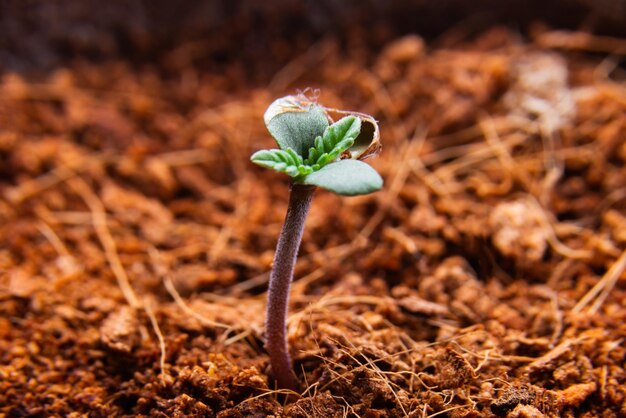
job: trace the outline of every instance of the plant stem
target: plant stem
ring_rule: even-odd
[[[285,220],[278,241],[272,270],[270,275],[266,316],[266,347],[270,357],[270,363],[273,374],[279,388],[297,390],[299,385],[292,368],[291,359],[288,348],[286,323],[290,290],[296,260],[303,233],[305,223],[316,187],[298,184],[291,184],[289,202]]]

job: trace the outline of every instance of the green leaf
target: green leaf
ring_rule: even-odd
[[[361,128],[361,120],[354,116],[347,116],[334,123],[325,130],[323,138],[325,146],[325,152],[329,152],[337,146],[341,142],[349,138],[353,140],[358,136]]]
[[[322,137],[317,137],[314,142],[314,148],[310,148],[306,163],[310,165],[318,165],[322,167],[336,160],[343,152],[351,147],[359,134],[361,127],[361,120],[354,116],[347,116],[332,124],[326,129]]]
[[[383,181],[377,171],[367,164],[357,160],[345,159],[327,165],[305,176],[300,182],[305,184],[318,186],[325,189],[338,194],[350,196],[355,195],[367,194],[382,189]]]
[[[325,111],[321,106],[310,102],[305,102],[298,98],[293,96],[286,96],[275,101],[269,106],[264,116],[266,127],[281,149],[291,148],[299,155],[304,155],[314,144],[316,137],[323,135],[325,130],[329,125],[329,121]]]
[[[292,177],[297,177],[306,175],[314,171],[310,166],[303,164],[303,158],[290,148],[285,150],[280,149],[264,150],[258,151],[251,156],[251,161],[263,167],[272,169],[276,171],[285,173]]]

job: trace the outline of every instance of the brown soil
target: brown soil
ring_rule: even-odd
[[[532,42],[521,42],[513,32],[496,28],[469,42],[454,42],[454,33],[430,46],[414,35],[395,39],[378,52],[355,40],[342,45],[333,36],[322,40],[277,73],[267,88],[260,87],[241,61],[209,73],[192,67],[194,49],[182,47],[167,59],[180,75],[168,77],[149,67],[133,67],[123,61],[97,64],[75,61],[39,80],[9,73],[2,75],[0,92],[0,416],[305,417],[540,417],[545,416],[626,417],[626,141],[626,74],[618,64],[626,41],[557,32],[537,32]],[[263,342],[264,296],[275,244],[286,208],[287,178],[248,163],[252,151],[273,146],[261,120],[265,107],[275,98],[307,86],[321,89],[320,103],[374,114],[380,121],[384,150],[372,163],[385,177],[385,190],[365,197],[343,198],[319,190],[307,224],[293,288],[289,331],[296,372],[307,390],[290,398],[272,389]]]

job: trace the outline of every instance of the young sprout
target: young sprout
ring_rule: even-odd
[[[262,150],[252,154],[251,161],[261,166],[285,173],[291,177],[289,202],[286,216],[278,241],[272,270],[270,276],[266,314],[266,345],[269,355],[272,372],[279,388],[297,390],[299,384],[293,371],[288,349],[286,324],[289,294],[297,255],[302,237],[305,222],[315,189],[320,187],[340,195],[352,196],[371,193],[380,189],[383,183],[381,176],[371,167],[362,160],[381,151],[377,122],[369,115],[326,108],[300,94],[278,99],[271,104],[264,115],[265,126],[278,144],[279,149]],[[332,115],[343,116],[333,123]]]

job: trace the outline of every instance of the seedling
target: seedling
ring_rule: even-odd
[[[266,315],[266,345],[269,355],[272,372],[279,388],[296,390],[299,385],[293,370],[288,349],[286,324],[289,296],[296,258],[302,237],[305,222],[315,189],[319,187],[340,195],[352,196],[371,193],[382,188],[383,180],[373,168],[361,160],[377,153],[380,149],[378,125],[370,115],[325,108],[303,94],[276,99],[265,112],[264,119],[267,128],[278,144],[279,149],[262,150],[252,154],[251,161],[261,166],[286,174],[291,177],[289,202],[285,220],[278,241],[270,277]],[[342,116],[339,120],[333,122],[333,115]]]

